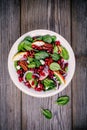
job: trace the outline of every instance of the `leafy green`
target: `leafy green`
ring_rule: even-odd
[[[35,39],[37,40],[42,40],[42,36],[40,36]]]
[[[32,78],[32,72],[28,72],[26,75],[26,80],[31,80]]]
[[[46,59],[44,58],[49,57],[49,54],[48,53],[44,51],[39,51],[41,52],[37,52],[35,55],[35,57],[37,60]]]
[[[19,51],[32,50],[31,42],[27,41],[28,40],[23,40],[18,46],[18,51]]]
[[[45,90],[50,90],[54,88],[55,88],[55,84],[53,80],[47,78],[43,80],[45,81],[43,82],[44,84]]]
[[[66,67],[65,69],[66,73],[68,71],[68,67]]]
[[[70,59],[69,58],[69,54],[67,50],[65,49],[67,48],[62,47],[62,49],[61,56],[66,60]]]
[[[31,62],[35,59],[34,58],[28,57],[28,61]]]
[[[58,47],[56,46],[54,46],[53,53],[58,53]]]
[[[56,101],[57,104],[60,105],[66,105],[69,101],[69,96],[63,96],[59,97]]]
[[[46,109],[41,109],[42,113],[47,119],[51,119],[52,117],[52,112],[50,110]]]
[[[56,53],[54,53],[51,55],[53,60],[58,61],[60,59],[60,55]]]
[[[33,42],[33,38],[29,36],[27,36],[27,38],[26,36],[24,40],[26,40],[30,42]]]
[[[29,62],[28,68],[35,68],[36,66],[35,62],[31,62],[30,64]]]
[[[22,41],[18,46],[18,51],[25,51],[24,46],[24,42]]]
[[[50,69],[53,70],[60,70],[61,69],[59,64],[55,62],[54,62],[50,64]]]
[[[42,64],[41,63],[39,60],[35,59],[34,60],[36,67],[38,67]]]
[[[53,42],[52,41],[52,39],[50,35],[47,35],[43,36],[43,41],[49,43]]]
[[[52,35],[54,36],[51,36],[52,40],[52,42],[55,42],[56,40],[56,36]]]
[[[14,67],[17,69],[16,67],[18,66],[18,61],[14,61]]]

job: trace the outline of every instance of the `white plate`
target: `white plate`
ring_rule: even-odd
[[[15,85],[22,91],[27,94],[35,97],[47,97],[52,96],[56,94],[57,94],[65,89],[70,82],[74,74],[75,70],[75,57],[72,49],[68,42],[60,35],[52,31],[48,30],[44,30],[40,29],[41,30],[37,30],[31,31],[27,33],[26,33],[19,38],[13,45],[9,53],[8,60],[8,68],[10,76]],[[40,35],[47,35],[45,34],[54,35],[58,38],[56,39],[59,40],[64,47],[68,50],[69,54],[70,57],[68,61],[69,65],[68,75],[67,75],[66,79],[66,83],[65,85],[61,85],[58,90],[52,90],[44,92],[38,92],[33,89],[30,89],[22,83],[21,84],[18,80],[18,77],[16,71],[14,67],[14,62],[13,64],[12,58],[17,51],[18,44],[27,36],[31,36],[32,37]]]

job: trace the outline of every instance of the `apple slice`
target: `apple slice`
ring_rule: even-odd
[[[26,53],[28,52],[20,52],[16,53],[12,58],[12,61],[16,61],[21,59],[23,56],[24,55],[28,54]]]
[[[66,82],[64,78],[59,72],[60,71],[54,71],[54,74],[58,77],[62,84],[65,84]]]

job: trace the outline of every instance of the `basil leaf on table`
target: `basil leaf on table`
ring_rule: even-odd
[[[56,61],[58,61],[60,59],[60,55],[56,53],[54,53],[51,55],[53,60]]]
[[[62,49],[61,56],[66,60],[70,59],[69,58],[69,54],[67,50],[65,49],[67,48],[62,47]]]
[[[49,54],[48,53],[44,51],[40,51],[40,52],[35,53],[35,59],[39,60],[44,59],[47,57],[49,57]]]
[[[41,109],[42,114],[48,119],[51,119],[52,117],[52,112],[50,110],[46,109]]]
[[[69,96],[63,96],[59,97],[56,101],[56,104],[61,105],[66,105],[69,101]]]
[[[60,70],[61,69],[59,64],[55,62],[54,62],[50,64],[50,69],[53,70]]]
[[[52,39],[50,35],[47,35],[43,36],[43,41],[49,43],[53,42],[52,41]]]

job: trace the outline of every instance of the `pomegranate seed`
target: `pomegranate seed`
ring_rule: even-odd
[[[60,45],[60,41],[56,41],[55,43],[56,45]]]
[[[33,80],[31,84],[34,85],[35,84]]]
[[[62,64],[64,61],[63,57],[61,60]]]
[[[69,66],[68,65],[68,63],[65,63],[65,67]]]
[[[58,54],[62,53],[60,52],[62,51],[58,50]]]
[[[58,60],[58,64],[61,64],[61,62],[62,61]]]
[[[18,76],[20,77],[18,77],[20,83],[21,82],[23,81],[23,77]]]
[[[38,68],[42,70],[44,67],[45,66],[41,66]]]
[[[29,81],[25,82],[26,83],[24,84],[30,88],[31,86],[29,82],[27,82]]]
[[[41,88],[36,87],[35,90],[37,91],[41,91]]]
[[[40,73],[41,76],[45,76],[45,74],[42,70]]]
[[[35,78],[35,75],[32,75],[32,78]]]
[[[22,70],[17,70],[17,74],[22,74]]]
[[[24,58],[27,58],[27,55],[23,55]]]

